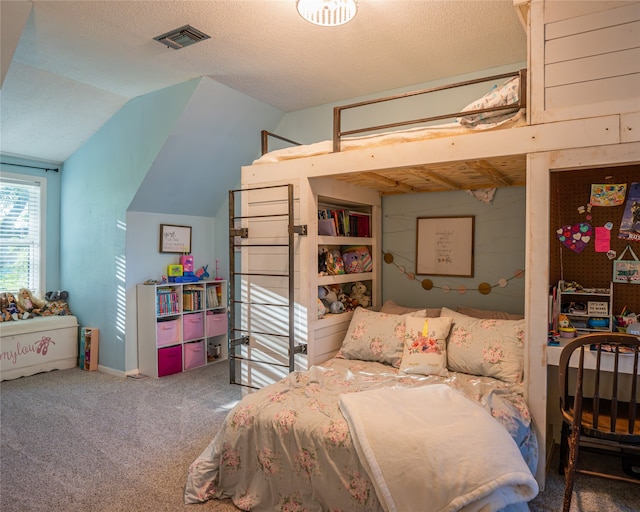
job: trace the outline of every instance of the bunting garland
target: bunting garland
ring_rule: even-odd
[[[493,288],[498,287],[503,288],[507,286],[509,281],[517,278],[519,279],[524,277],[524,270],[518,268],[510,278],[500,278],[496,284],[492,284],[485,282],[480,283],[477,288],[468,288],[462,284],[455,289],[460,295],[464,294],[468,291],[477,291],[484,296],[490,294]],[[451,287],[447,285],[439,286],[435,286],[431,279],[424,279],[421,281],[416,280],[415,274],[406,271],[405,267],[396,264],[392,253],[383,251],[383,259],[385,263],[394,265],[402,273],[406,275],[409,280],[420,284],[424,290],[440,289],[444,293],[448,293],[452,291]]]

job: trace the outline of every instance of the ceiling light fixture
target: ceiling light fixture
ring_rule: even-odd
[[[299,14],[306,20],[314,24],[321,26],[337,26],[342,25],[350,21],[356,15],[357,9],[357,5],[356,0],[297,0],[297,9]]]

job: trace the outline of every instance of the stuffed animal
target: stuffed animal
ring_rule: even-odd
[[[325,248],[319,248],[318,259],[318,276],[324,276],[328,274],[327,267],[327,260],[328,250]]]
[[[324,304],[320,298],[318,298],[317,301],[317,318],[320,319],[324,317],[327,312],[327,309]]]
[[[350,297],[352,301],[357,301],[357,305],[359,305],[366,308],[371,305],[371,299],[370,295],[367,295],[367,289],[365,284],[358,281],[352,285],[351,290]]]
[[[46,305],[45,301],[37,297],[27,288],[21,288],[19,291],[17,301],[18,305],[23,311],[27,318],[42,315]]]
[[[364,271],[362,264],[361,258],[359,253],[355,251],[350,251],[348,252],[344,252],[342,256],[344,263],[345,272],[349,274],[350,273],[360,273]]]
[[[345,307],[343,303],[339,301],[336,301],[331,304],[329,309],[330,313],[335,314],[339,314],[344,312],[345,311]]]
[[[29,314],[22,309],[19,305],[13,293],[7,293],[6,296],[7,304],[6,309],[8,313],[13,320],[26,319],[29,317]]]
[[[558,318],[558,326],[561,328],[566,328],[570,327],[570,322],[568,316],[564,314],[560,314]]]
[[[13,320],[7,309],[8,303],[6,296],[7,295],[3,293],[1,294],[0,295],[0,322],[9,321]]]

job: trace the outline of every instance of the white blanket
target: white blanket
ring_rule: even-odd
[[[390,512],[411,512],[416,510],[443,511],[496,511],[515,503],[529,501],[538,494],[538,487],[517,446],[506,429],[485,410],[448,386],[439,384],[424,387],[397,389],[380,389],[341,395],[340,408],[348,423],[356,450],[374,485],[379,499],[385,509]]]

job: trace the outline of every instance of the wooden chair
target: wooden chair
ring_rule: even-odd
[[[562,351],[558,367],[560,404],[563,421],[561,439],[560,472],[565,474],[565,488],[563,504],[563,511],[568,512],[571,502],[575,472],[640,484],[640,479],[580,468],[578,458],[581,437],[604,440],[614,452],[621,455],[623,447],[634,447],[640,450],[640,407],[637,403],[638,395],[638,373],[640,345],[640,338],[632,335],[606,332],[583,335],[568,343]],[[571,371],[569,364],[572,356],[577,350],[579,354],[577,370]],[[584,381],[585,368],[593,371],[593,385]],[[632,368],[632,375],[625,375],[620,370],[621,365]],[[612,390],[603,391],[605,380]],[[621,383],[631,381],[630,387]]]

